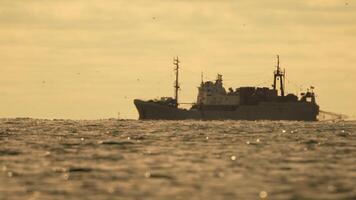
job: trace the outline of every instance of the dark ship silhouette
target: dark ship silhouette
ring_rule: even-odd
[[[279,63],[279,56],[277,56],[277,68],[274,72],[274,80],[272,88],[264,87],[240,87],[234,90],[231,87],[227,92],[223,86],[222,75],[218,74],[215,82],[202,80],[197,98],[197,102],[192,104],[190,109],[179,108],[178,93],[180,88],[178,80],[179,76],[179,65],[180,61],[176,58],[174,59],[175,71],[174,98],[170,97],[163,97],[158,100],[150,100],[146,101],[135,99],[134,103],[139,113],[139,119],[156,120],[183,120],[187,119],[208,120],[288,120],[311,121],[316,121],[319,113],[319,107],[316,102],[313,87],[302,93],[300,98],[294,94],[285,94],[285,70],[281,70]],[[276,87],[279,81],[279,89]]]

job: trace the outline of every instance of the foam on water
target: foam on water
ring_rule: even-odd
[[[162,121],[107,120],[87,121],[18,119],[1,119],[0,124],[0,199],[133,199],[336,199],[356,199],[356,122],[279,122],[259,121],[255,122],[243,121]]]

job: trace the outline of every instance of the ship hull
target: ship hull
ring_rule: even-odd
[[[283,103],[269,102],[264,102],[257,105],[242,105],[232,110],[203,110],[193,109],[189,110],[162,105],[149,101],[144,101],[136,99],[134,102],[139,114],[139,119],[144,120],[186,120],[190,119],[197,120],[286,120],[309,121],[316,121],[319,110],[318,105],[308,102],[287,102]]]

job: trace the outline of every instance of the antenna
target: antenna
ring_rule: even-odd
[[[279,55],[277,55],[277,70],[280,70],[280,62]]]
[[[176,107],[178,107],[178,92],[180,88],[179,83],[179,64],[180,62],[178,56],[175,58],[174,59],[173,63],[175,67],[174,69],[176,77],[175,77],[176,79],[174,85],[174,95]]]
[[[201,82],[203,85],[204,81],[203,76],[203,72],[201,72]]]

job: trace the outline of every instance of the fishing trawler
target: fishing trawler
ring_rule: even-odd
[[[279,56],[277,56],[277,65],[274,74],[274,79],[272,88],[264,87],[240,87],[235,89],[229,88],[227,92],[223,85],[222,75],[218,74],[215,81],[202,81],[198,90],[197,101],[191,105],[190,109],[181,108],[178,97],[180,88],[179,83],[179,66],[180,62],[177,57],[174,60],[175,72],[174,97],[163,97],[159,99],[145,101],[143,100],[135,99],[134,102],[139,114],[139,119],[144,120],[184,120],[188,119],[201,120],[287,120],[310,121],[316,121],[319,113],[319,107],[316,102],[315,94],[312,87],[298,97],[296,94],[285,94],[285,71],[280,68]],[[279,84],[279,89],[276,85]]]

